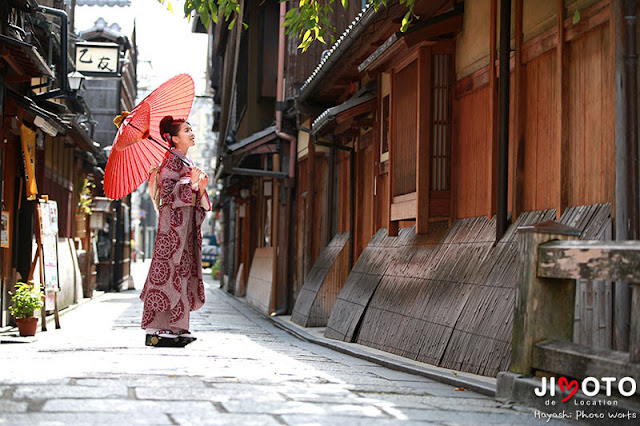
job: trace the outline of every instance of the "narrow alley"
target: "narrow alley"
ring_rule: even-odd
[[[278,328],[268,319],[217,288],[217,283],[207,278],[207,304],[191,318],[198,340],[185,348],[152,348],[143,346],[143,333],[139,326],[142,304],[138,298],[149,261],[133,263],[137,289],[116,293],[105,293],[61,316],[61,329],[56,330],[52,322],[47,332],[39,331],[32,343],[6,343],[18,340],[5,333],[0,347],[5,367],[0,372],[0,424],[220,424],[259,425],[345,424],[388,425],[402,421],[406,424],[543,424],[546,419],[536,418],[532,409],[502,404],[489,397],[417,376],[396,371],[301,340]]]

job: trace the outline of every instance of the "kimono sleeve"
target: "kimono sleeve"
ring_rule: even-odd
[[[211,211],[212,208],[211,205],[208,193],[206,190],[203,195],[200,198],[200,207],[201,207],[206,211]]]
[[[189,167],[183,164],[181,160],[172,155],[166,158],[160,173],[160,186],[161,196],[163,203],[171,203],[172,208],[192,206],[195,204],[196,192],[192,190],[191,179],[191,172]]]

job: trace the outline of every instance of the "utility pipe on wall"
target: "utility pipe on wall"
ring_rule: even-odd
[[[497,170],[498,174],[497,183],[497,202],[496,243],[498,243],[506,231],[508,225],[507,220],[508,172],[508,149],[509,127],[509,95],[510,73],[510,36],[511,14],[511,0],[501,0],[500,5],[500,26],[499,79],[499,129],[498,152]]]
[[[283,226],[278,226],[278,235],[274,235],[275,239],[274,246],[276,250],[275,257],[281,260],[274,263],[276,269],[273,274],[272,291],[272,303],[276,314],[286,314],[289,308],[288,291],[290,274],[288,261],[290,252],[291,238],[282,238],[283,234],[289,236],[292,223],[292,207],[293,183],[284,181],[284,185],[285,197],[283,208],[278,210],[279,214],[285,214],[285,220],[281,222]],[[295,178],[296,150],[297,141],[296,137],[282,131],[282,117],[285,106],[284,99],[284,74],[285,52],[285,34],[284,23],[286,12],[286,2],[281,2],[279,14],[278,60],[277,77],[276,110],[276,136],[289,142],[289,179]],[[279,197],[274,193],[274,199],[279,201]],[[279,246],[282,246],[282,252],[278,254]]]

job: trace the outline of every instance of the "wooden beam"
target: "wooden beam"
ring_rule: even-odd
[[[388,184],[389,186],[387,208],[388,206],[388,217],[387,236],[398,236],[399,226],[397,221],[392,220],[392,208],[394,192],[393,180],[394,176],[394,149],[395,139],[394,135],[395,131],[395,122],[396,118],[395,105],[395,72],[393,69],[390,74],[391,85],[389,97],[390,105],[389,112],[390,116],[389,133],[389,162]]]
[[[409,201],[414,201],[418,198],[416,192],[412,192],[412,193],[405,194],[393,197],[393,202],[394,204],[399,203],[401,203]]]
[[[402,39],[407,46],[411,47],[417,43],[425,40],[429,40],[445,34],[456,33],[456,34],[462,31],[463,19],[463,15],[460,14],[428,26],[405,36]]]
[[[556,195],[555,205],[556,211],[556,219],[560,218],[568,203],[569,194],[571,190],[571,165],[568,154],[569,142],[569,110],[568,106],[569,80],[569,59],[566,45],[564,41],[564,25],[566,10],[564,6],[564,0],[557,0],[557,18],[556,23],[557,27],[556,66],[556,142],[553,146],[555,151],[553,156],[554,162],[552,169],[556,171],[552,181],[552,193]]]
[[[640,363],[640,286],[634,285],[632,289],[631,306],[631,320],[629,328],[629,352],[630,360],[635,363]],[[635,377],[640,377],[636,375]]]
[[[587,377],[615,377],[619,379],[628,376],[636,378],[640,376],[640,364],[630,362],[629,353],[589,347],[569,342],[553,340],[547,340],[534,345],[533,350],[532,364],[535,369],[579,379],[583,379]]]
[[[418,107],[416,112],[417,116],[416,173],[416,208],[415,212],[416,224],[416,235],[424,234],[428,233],[429,221],[429,205],[431,162],[431,75],[431,49],[427,47],[421,47],[418,53]]]
[[[415,199],[409,200],[391,204],[390,220],[394,221],[396,223],[401,220],[406,220],[415,219],[416,215],[417,203]]]
[[[283,272],[278,269],[278,250],[280,242],[280,179],[272,179],[272,189],[271,204],[272,214],[271,219],[272,223],[271,228],[271,245],[274,251],[272,262],[272,266],[271,289],[268,314],[271,314],[275,312],[277,308],[278,277]],[[274,170],[280,170],[281,167],[279,154],[273,154],[272,161]]]
[[[374,111],[376,104],[376,98],[371,100],[363,103],[338,114],[335,119],[338,124],[340,124],[350,119],[358,116],[364,114]]]
[[[575,241],[553,242],[542,245],[538,248],[538,255],[539,261],[537,269],[537,276],[543,278],[578,279],[613,281],[620,281],[640,283],[640,241]]]
[[[316,160],[315,149],[315,138],[312,134],[309,141],[308,150],[309,150],[308,159],[309,163],[307,169],[307,200],[305,220],[304,239],[304,261],[303,268],[304,270],[303,277],[306,277],[312,266],[311,261],[313,254],[312,248],[314,239],[313,230],[313,217],[315,209],[315,178],[314,180],[316,169],[315,164]]]
[[[519,257],[522,261],[520,278],[516,285],[515,306],[513,317],[512,347],[510,368],[512,372],[528,375],[532,375],[532,354],[534,343],[549,339],[573,341],[573,333],[575,294],[575,280],[567,279],[557,280],[550,286],[548,280],[539,277],[537,271],[539,251],[537,246],[555,240],[566,240],[578,238],[573,228],[557,224],[544,223],[531,226],[518,228],[518,237]]]

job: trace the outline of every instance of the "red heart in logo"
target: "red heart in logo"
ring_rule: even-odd
[[[558,379],[558,384],[562,392],[567,391],[571,393],[561,401],[565,402],[572,398],[578,390],[579,386],[577,380],[573,380],[570,382],[563,376]]]

